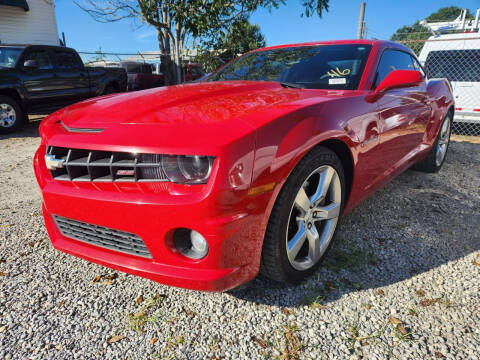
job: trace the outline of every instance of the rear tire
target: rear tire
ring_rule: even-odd
[[[412,169],[428,173],[434,173],[438,172],[441,168],[445,160],[448,150],[450,139],[452,124],[452,116],[450,111],[445,117],[441,125],[439,132],[430,152],[425,159],[412,166]]]
[[[305,156],[295,168],[285,183],[278,196],[270,217],[263,244],[260,272],[267,277],[280,282],[297,284],[313,273],[320,265],[331,246],[337,230],[344,207],[345,195],[345,182],[343,168],[340,160],[334,152],[324,147],[317,147]]]
[[[6,134],[11,133],[19,129],[23,126],[24,122],[24,115],[21,107],[17,101],[11,97],[0,95],[0,134]]]

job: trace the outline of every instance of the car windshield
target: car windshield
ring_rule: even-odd
[[[287,87],[297,87],[315,89],[333,89],[352,90],[358,87],[371,47],[371,45],[345,44],[343,45],[322,45],[290,47],[251,52],[236,59],[206,78],[205,81],[243,80],[252,81],[269,81],[278,82]]]
[[[0,47],[0,68],[11,68],[15,67],[18,57],[19,57],[22,50],[21,48],[5,47]]]

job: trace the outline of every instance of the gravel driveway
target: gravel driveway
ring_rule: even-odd
[[[32,156],[39,143],[38,124],[30,124],[26,130],[11,137],[0,136],[0,259],[0,359],[276,359],[343,359],[348,358],[389,359],[480,359],[480,144],[452,143],[443,171],[433,175],[407,171],[345,217],[341,231],[326,263],[317,274],[298,287],[285,287],[258,277],[247,289],[224,293],[203,293],[167,287],[141,278],[116,272],[58,252],[50,246],[41,215],[41,198],[35,182],[32,166]]]

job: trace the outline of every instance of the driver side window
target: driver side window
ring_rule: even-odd
[[[376,80],[374,85],[374,89],[383,81],[388,74],[394,70],[414,70],[415,68],[412,59],[410,55],[402,51],[386,49],[383,53],[381,58],[377,69]]]
[[[32,50],[27,53],[24,57],[24,62],[31,60],[36,61],[38,65],[38,70],[52,70],[53,68],[52,61],[51,63],[50,57],[47,51],[43,50]]]

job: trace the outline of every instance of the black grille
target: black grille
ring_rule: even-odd
[[[105,248],[142,257],[147,258],[152,258],[151,254],[140,237],[134,234],[116,230],[100,226],[77,221],[54,215],[52,216],[62,234],[67,237],[83,242]]]
[[[57,180],[76,181],[121,182],[158,181],[168,181],[161,166],[162,155],[153,154],[137,154],[125,152],[119,152],[97,151],[59,147],[49,146],[48,145],[46,155],[54,155],[56,160],[63,160],[61,166],[51,171],[53,178]]]

